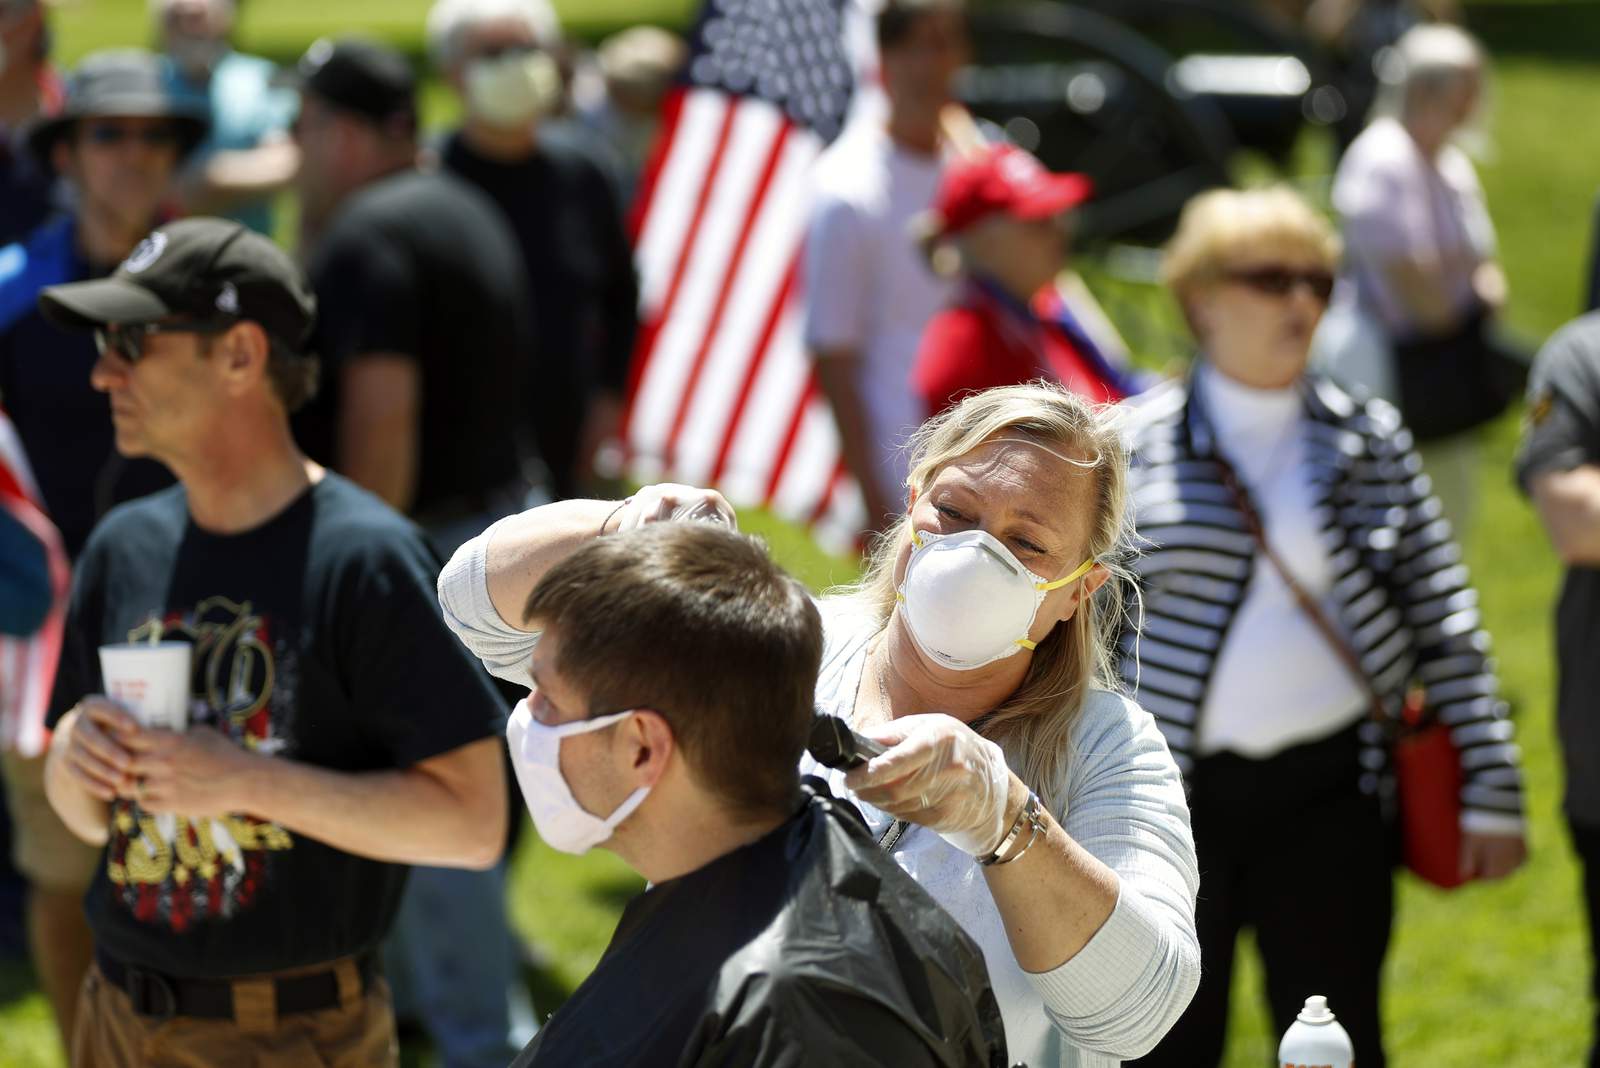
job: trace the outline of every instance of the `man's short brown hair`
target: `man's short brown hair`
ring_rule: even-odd
[[[282,341],[268,334],[268,358],[266,366],[266,378],[272,391],[289,415],[297,413],[318,393],[321,377],[321,366],[319,358],[310,354],[300,353]],[[202,358],[209,358],[215,346],[215,337],[205,336],[201,338],[200,351]]]
[[[534,589],[526,604],[525,621],[557,632],[560,643],[556,671],[587,696],[590,717],[634,708],[655,710],[668,722],[690,770],[701,783],[739,813],[787,811],[797,800],[798,766],[811,723],[822,644],[820,616],[806,590],[772,561],[761,542],[711,523],[683,522],[654,525],[597,539],[556,566]]]
[[[320,382],[320,361],[316,356],[297,352],[285,343],[269,336],[269,357],[267,367],[267,376],[285,410],[291,415],[297,412],[316,395]]]

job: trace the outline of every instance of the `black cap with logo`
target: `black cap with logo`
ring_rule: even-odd
[[[415,123],[415,76],[409,61],[400,53],[380,43],[362,37],[345,37],[337,40],[323,38],[313,42],[297,65],[293,78],[304,91],[311,92],[327,103],[378,123],[384,123],[397,118]]]
[[[234,221],[204,217],[180,220],[157,229],[144,239],[109,278],[45,287],[38,300],[44,317],[66,329],[94,329],[110,324],[148,323],[173,318],[202,321],[251,320],[294,353],[302,353],[315,319],[315,297],[303,272],[285,252],[269,239]]]

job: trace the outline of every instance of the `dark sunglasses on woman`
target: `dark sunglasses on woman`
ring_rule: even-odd
[[[1334,277],[1331,272],[1317,270],[1299,271],[1284,267],[1265,267],[1246,271],[1229,272],[1227,276],[1230,280],[1250,287],[1264,294],[1275,296],[1288,296],[1298,284],[1304,284],[1315,298],[1322,302],[1328,302],[1334,287]]]
[[[193,333],[203,335],[220,334],[232,327],[234,321],[177,321],[122,324],[109,324],[93,331],[97,350],[102,356],[110,352],[131,364],[136,363],[142,358],[145,341],[150,336],[162,333]]]

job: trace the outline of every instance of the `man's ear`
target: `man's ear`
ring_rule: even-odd
[[[623,741],[627,748],[630,770],[635,777],[638,786],[654,786],[665,772],[676,749],[676,741],[669,723],[660,713],[649,709],[639,709],[622,727]]]
[[[240,395],[254,388],[266,378],[268,362],[270,358],[270,342],[264,330],[259,324],[249,320],[236,323],[218,338],[213,350],[213,359],[221,361],[219,368],[229,386],[230,393]]]

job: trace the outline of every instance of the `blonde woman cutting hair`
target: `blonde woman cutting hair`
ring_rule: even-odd
[[[1190,1001],[1201,967],[1193,921],[1197,874],[1179,773],[1152,718],[1116,691],[1107,651],[1122,608],[1121,580],[1129,547],[1125,454],[1107,412],[1051,385],[996,388],[970,397],[923,427],[911,442],[908,513],[880,540],[861,586],[821,600],[826,644],[816,703],[889,749],[850,774],[832,773],[834,791],[854,793],[875,837],[981,945],[1003,1015],[1011,1056],[1033,1065],[1111,1066],[1151,1049]],[[451,626],[496,673],[525,683],[533,636],[518,626],[527,592],[543,573],[596,534],[713,506],[733,520],[720,494],[681,486],[655,486],[624,502],[567,501],[504,520],[456,553],[441,579],[441,600]]]

